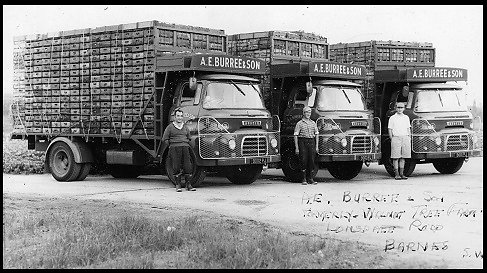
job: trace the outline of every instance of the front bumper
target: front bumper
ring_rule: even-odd
[[[262,164],[277,163],[281,161],[281,155],[266,155],[268,156],[245,157],[235,158],[213,159],[207,159],[197,158],[197,164],[200,166],[204,166],[208,167],[215,166],[230,166],[241,165]]]
[[[431,159],[448,158],[469,157],[476,157],[483,156],[483,151],[481,150],[471,150],[469,151],[456,151],[446,152],[424,153],[417,153],[413,152],[410,156],[414,159]]]
[[[369,153],[365,154],[355,154],[333,155],[318,155],[317,159],[319,163],[320,162],[324,162],[343,161],[367,161],[371,162],[378,161],[381,157],[381,153]]]

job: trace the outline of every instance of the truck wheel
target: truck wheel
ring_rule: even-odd
[[[282,156],[282,170],[288,181],[296,183],[301,183],[299,182],[303,181],[304,177],[301,171],[301,161],[298,155],[297,155],[293,153],[287,153]],[[319,166],[317,161],[315,161],[315,167],[312,174],[313,178],[313,180],[319,170]]]
[[[195,164],[196,160],[194,153],[190,153],[193,167],[193,172],[191,181],[191,185],[194,187],[198,187],[201,185],[204,180],[206,176],[206,168],[202,166],[198,166]],[[176,184],[175,181],[174,175],[172,173],[172,163],[170,158],[169,155],[166,155],[165,164],[166,175],[173,184],[174,185]]]
[[[84,180],[87,176],[88,175],[91,168],[91,163],[83,163],[81,169],[79,176],[74,180],[80,181]]]
[[[330,162],[328,166],[328,170],[333,177],[337,179],[344,180],[349,180],[354,178],[359,174],[361,170],[363,165],[363,161],[338,161],[336,162]]]
[[[443,159],[438,159],[433,162],[433,165],[437,171],[443,174],[451,174],[455,173],[460,170],[464,162],[465,158],[445,158]]]
[[[116,164],[114,165],[110,165],[109,168],[109,173],[115,178],[137,178],[141,173],[141,168],[140,166],[128,165],[124,165]]]
[[[261,174],[264,165],[240,165],[238,166],[229,166],[225,171],[225,175],[227,179],[231,182],[235,184],[250,184],[254,182]]]
[[[411,159],[405,159],[405,165],[403,174],[408,177],[412,174],[414,170],[417,162]],[[389,175],[393,177],[395,176],[394,167],[392,161],[393,160],[389,158],[384,160],[384,166]]]
[[[62,142],[53,143],[53,147],[49,150],[49,168],[53,177],[58,181],[66,182],[75,180],[79,176],[81,171],[82,165],[74,161],[74,155],[68,145]]]

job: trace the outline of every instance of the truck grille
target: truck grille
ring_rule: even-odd
[[[358,153],[371,153],[372,151],[372,138],[369,136],[355,136],[353,137],[352,148],[352,152],[353,154]]]
[[[460,135],[448,135],[447,138],[447,151],[451,151],[466,150],[469,148],[469,138],[467,134],[462,134]]]
[[[242,156],[257,156],[266,155],[267,153],[267,138],[264,136],[246,136],[243,138],[241,152],[242,152]]]

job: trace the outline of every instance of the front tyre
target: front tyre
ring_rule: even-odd
[[[282,156],[282,170],[287,179],[291,182],[298,183],[302,182],[305,178],[301,168],[301,160],[299,156],[294,153],[287,153]],[[314,179],[319,170],[319,166],[317,161],[315,159],[315,167],[312,173],[312,178]]]
[[[62,142],[55,142],[49,152],[49,159],[48,163],[52,176],[58,181],[64,182],[73,181],[77,179],[80,175],[82,167],[82,164],[76,163],[74,160],[74,154],[66,143]]]
[[[445,158],[443,159],[438,159],[433,162],[433,165],[437,171],[443,174],[451,174],[455,173],[459,171],[463,165],[465,158]]]
[[[225,174],[226,178],[231,182],[235,184],[250,184],[257,180],[261,173],[264,165],[240,165],[238,166],[230,166],[226,167]]]
[[[340,180],[350,180],[354,178],[359,174],[361,170],[363,165],[362,161],[338,161],[334,162],[330,162],[328,166],[328,170],[333,177]]]
[[[405,161],[404,171],[403,172],[404,176],[408,177],[413,173],[416,166],[416,161],[410,158],[406,158]],[[393,167],[392,159],[388,158],[386,158],[384,162],[384,166],[389,175],[393,177],[395,176],[394,165]]]
[[[193,151],[190,148],[190,157],[191,163],[193,167],[193,172],[191,178],[191,185],[194,187],[199,187],[203,182],[206,176],[207,172],[205,167],[196,165],[196,158]],[[173,184],[174,185],[176,185],[175,178],[173,174],[172,173],[172,163],[171,158],[168,153],[166,156],[165,163],[165,168],[166,174],[169,179]],[[184,179],[183,176],[182,179]]]

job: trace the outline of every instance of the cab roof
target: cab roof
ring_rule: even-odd
[[[440,83],[419,83],[417,84],[410,84],[411,88],[424,89],[462,89],[462,87],[458,85],[454,84]]]
[[[357,87],[361,87],[361,85],[359,84],[347,81],[331,80],[316,80],[318,81],[313,81],[313,85],[331,85],[348,86]]]
[[[225,80],[244,81],[259,82],[260,80],[253,78],[244,76],[227,74],[209,74],[207,75],[203,75],[199,77],[199,79],[204,80]]]

